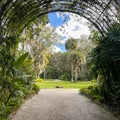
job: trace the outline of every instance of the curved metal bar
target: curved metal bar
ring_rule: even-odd
[[[13,5],[18,4],[16,3],[22,4],[22,1],[18,0],[7,0],[7,1],[1,9],[0,13],[0,19],[3,23],[4,22],[5,27],[7,27],[9,25],[10,21],[14,20],[18,23],[15,23],[19,26],[24,26],[30,21],[35,17],[39,17],[40,15],[47,14],[51,12],[59,11],[62,12],[71,12],[79,15],[85,18],[93,24],[100,32],[103,36],[105,34],[106,30],[112,23],[112,22],[117,21],[117,16],[115,12],[113,11],[115,7],[116,9],[117,4],[113,5],[119,1],[117,0],[110,0],[107,2],[103,0],[96,0],[98,1],[92,0],[94,1],[88,0],[43,0],[33,0],[23,1],[26,3],[18,7]],[[22,14],[23,16],[18,21],[19,17],[19,13],[20,15]],[[12,15],[15,14],[16,14],[16,21],[15,19]],[[17,26],[15,29],[17,30]],[[112,7],[108,6],[111,5]],[[27,12],[26,10],[27,7]],[[29,15],[28,13],[29,10]],[[39,7],[39,11],[38,9]],[[30,16],[34,16],[32,17]],[[16,13],[15,12],[16,10]]]
[[[77,12],[68,10],[63,10],[59,9],[61,10],[55,10],[47,11],[43,13],[41,13],[37,16],[39,17],[45,14],[47,14],[53,12],[59,12],[57,11],[62,12],[71,12],[75,14],[77,14],[83,17],[92,23],[96,28],[97,30],[98,28],[98,31],[102,34],[100,35],[104,36],[103,30],[102,32],[101,30],[98,24],[97,24],[89,18],[85,16],[82,14],[78,14]]]

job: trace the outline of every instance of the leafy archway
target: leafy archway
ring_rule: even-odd
[[[7,112],[6,111],[6,106],[8,102],[16,103],[15,100],[19,102],[19,100],[16,100],[22,98],[27,95],[27,91],[25,88],[32,89],[29,87],[29,83],[26,79],[26,81],[22,83],[20,78],[16,75],[19,65],[23,61],[28,57],[28,53],[26,53],[19,57],[16,62],[15,56],[16,54],[16,46],[18,46],[19,39],[19,35],[21,34],[25,27],[27,27],[31,22],[35,20],[39,17],[42,19],[40,16],[41,16],[48,13],[57,11],[62,12],[71,12],[79,15],[85,18],[93,24],[98,30],[101,34],[103,37],[107,32],[108,28],[115,22],[120,22],[120,18],[119,14],[120,10],[120,1],[118,0],[0,0],[0,65],[1,69],[0,73],[2,77],[0,82],[3,82],[2,87],[0,86],[3,90],[2,95],[4,96],[8,96],[1,100],[3,100],[2,104],[0,104],[0,110]],[[10,99],[12,95],[13,96],[17,97],[14,99]],[[21,94],[20,90],[25,94],[24,96],[22,95]],[[31,64],[30,59],[29,59],[28,63]],[[16,90],[18,94],[14,94]],[[117,67],[117,61],[114,66],[116,65]],[[6,113],[4,115],[6,118]],[[105,64],[106,66],[106,62],[105,60]],[[116,36],[116,31],[115,34]]]
[[[107,30],[108,27],[114,22],[119,21],[119,15],[117,14],[119,11],[119,7],[120,3],[119,0],[105,0],[107,1],[101,0],[43,0],[25,0],[27,1],[19,0],[2,0],[0,4],[0,27],[1,39],[5,37],[3,36],[11,36],[19,34],[30,22],[34,20],[38,17],[44,14],[46,14],[50,12],[60,11],[61,12],[65,11],[75,13],[85,18],[91,22],[99,31],[103,36]]]

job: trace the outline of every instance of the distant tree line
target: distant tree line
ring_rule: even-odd
[[[74,39],[72,38],[67,40],[65,44],[66,52],[60,52],[51,54],[51,57],[49,59],[49,63],[46,67],[45,73],[43,72],[40,76],[44,78],[44,73],[46,77],[46,78],[59,79],[64,80],[68,80],[72,82],[76,82],[78,80],[89,80],[91,79],[90,70],[88,66],[87,68],[87,57],[94,46],[91,40],[87,36],[83,35],[82,37],[81,35],[81,39]]]

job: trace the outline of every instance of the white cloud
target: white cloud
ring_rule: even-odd
[[[78,15],[71,13],[65,13],[65,14],[69,15],[69,19],[67,23],[65,23],[61,26],[56,27],[55,30],[57,34],[61,36],[61,39],[60,39],[58,44],[65,44],[66,40],[70,38],[76,38],[74,39],[81,38],[82,35],[88,35],[88,36],[90,35],[90,31],[87,25],[86,24],[88,21],[87,20],[83,18]],[[54,45],[52,47],[51,45],[50,51],[54,53],[60,52],[64,52],[64,50],[61,50],[63,49],[58,47]],[[58,18],[61,18],[62,16],[63,20],[65,19],[63,17],[65,17],[61,15],[64,14],[64,13],[61,13],[57,12],[56,14]],[[50,25],[50,23],[46,26],[50,26],[52,28],[54,27]]]
[[[56,12],[57,17],[60,18],[61,17],[59,12]]]
[[[70,20],[66,23],[61,26],[57,27],[56,30],[57,33],[62,36],[66,36],[66,39],[71,38],[80,38],[81,36],[81,35],[85,34],[86,35],[90,35],[90,31],[87,25],[86,26],[86,22],[88,22],[86,19],[82,18],[78,15],[70,13],[69,14]]]
[[[61,38],[58,43],[59,44],[65,44],[66,40],[67,42],[67,37],[65,36],[61,36]]]
[[[54,53],[61,52],[63,52],[60,48],[54,45],[52,47],[51,45],[50,51]]]
[[[47,22],[46,27],[52,27],[49,22],[48,24]]]

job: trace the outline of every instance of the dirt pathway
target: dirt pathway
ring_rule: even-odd
[[[79,94],[78,89],[42,89],[40,92],[31,99],[25,102],[25,104],[18,110],[16,114],[12,120],[118,120],[112,116],[109,112],[105,111],[105,110],[94,103],[89,99],[84,96],[80,95]]]

